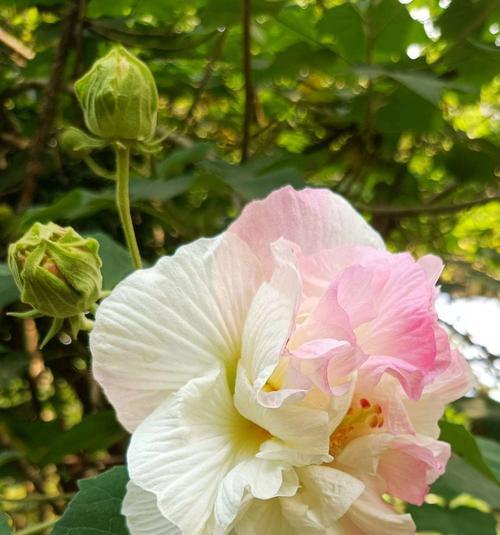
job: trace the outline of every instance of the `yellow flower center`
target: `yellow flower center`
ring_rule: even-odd
[[[330,438],[330,449],[329,453],[335,458],[351,440],[375,431],[384,425],[384,418],[382,409],[379,404],[371,404],[367,398],[361,398],[358,403],[353,404],[340,424],[333,433]]]

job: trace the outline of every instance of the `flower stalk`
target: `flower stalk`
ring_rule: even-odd
[[[130,160],[130,148],[121,143],[116,143],[115,147],[116,163],[116,204],[123,230],[125,237],[126,243],[132,259],[134,267],[137,269],[142,269],[142,262],[135,234],[130,211],[129,186]]]

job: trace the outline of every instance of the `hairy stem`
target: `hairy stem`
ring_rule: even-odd
[[[142,266],[141,257],[136,239],[130,211],[129,187],[130,150],[128,147],[118,146],[115,148],[116,158],[116,204],[128,248],[135,268],[140,270]]]

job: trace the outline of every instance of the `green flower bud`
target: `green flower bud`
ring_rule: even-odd
[[[63,228],[53,223],[43,224],[35,223],[25,235],[8,247],[8,264],[17,285],[21,293],[21,301],[32,306],[36,313],[59,319],[63,319],[81,315],[93,308],[101,294],[102,282],[101,268],[102,263],[98,254],[99,244],[95,239],[82,237],[71,227]]]
[[[148,141],[152,139],[156,129],[159,100],[156,85],[153,77],[147,66],[124,48],[120,46],[115,48],[104,57],[95,62],[91,69],[75,85],[75,91],[84,113],[85,122],[89,130],[94,134],[102,138],[116,140]]]

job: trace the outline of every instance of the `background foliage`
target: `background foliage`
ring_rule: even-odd
[[[133,178],[131,188],[134,219],[144,259],[149,263],[194,238],[222,231],[245,203],[285,184],[326,186],[344,195],[361,210],[394,250],[440,254],[447,264],[442,288],[454,296],[498,295],[499,199],[498,183],[499,143],[500,2],[496,0],[226,0],[0,0],[0,510],[0,534],[41,532],[63,513],[80,480],[122,463],[128,439],[89,373],[89,355],[85,336],[68,346],[66,337],[51,342],[42,353],[37,348],[37,327],[44,334],[48,323],[9,319],[3,312],[23,309],[4,262],[7,245],[34,221],[66,223],[100,240],[106,289],[110,289],[132,269],[124,248],[111,187],[60,152],[56,132],[68,125],[83,126],[72,83],[114,43],[121,42],[139,54],[154,72],[161,97],[160,133],[165,135],[164,148],[150,179]],[[500,506],[500,408],[483,386],[448,410],[442,423],[442,439],[451,442],[454,453],[447,474],[436,483],[423,508],[410,508],[420,530],[453,535],[494,535]],[[118,512],[127,472],[119,467],[81,485],[82,489],[52,533],[84,535],[96,529],[111,535],[127,534]],[[471,358],[497,382],[499,366],[497,357],[476,346]],[[470,336],[451,330],[455,341],[470,350]],[[112,155],[104,151],[98,157],[102,166],[112,163]],[[82,527],[78,510],[91,522]],[[88,497],[107,496],[98,503]]]

